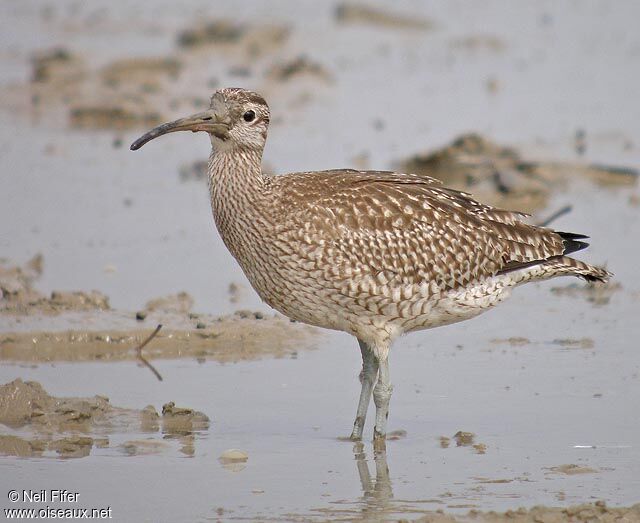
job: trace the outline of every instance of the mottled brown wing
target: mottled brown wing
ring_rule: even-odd
[[[454,288],[492,276],[510,266],[542,260],[564,253],[563,239],[556,232],[522,223],[525,214],[497,209],[481,204],[465,193],[442,187],[439,181],[425,177],[387,172],[341,171],[287,174],[277,181],[287,214],[281,220],[281,230],[299,249],[298,255],[316,263],[315,267],[329,271],[326,277],[340,280],[371,276],[382,282],[392,279],[403,284],[427,282],[434,283],[440,288]]]

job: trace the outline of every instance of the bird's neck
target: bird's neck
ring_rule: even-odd
[[[234,150],[213,150],[210,156],[208,168],[209,185],[213,215],[217,227],[225,243],[233,253],[234,249],[230,246],[235,235],[252,235],[258,225],[263,221],[266,179],[261,170],[262,151],[232,149]]]

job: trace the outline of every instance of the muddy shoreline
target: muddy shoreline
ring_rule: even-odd
[[[115,450],[128,456],[164,452],[169,446],[162,443],[162,439],[154,436],[159,433],[164,439],[179,439],[181,453],[193,456],[197,434],[208,430],[210,421],[205,414],[186,408],[176,407],[174,402],[165,403],[160,414],[151,404],[140,410],[113,406],[105,396],[95,396],[91,398],[55,397],[48,394],[39,383],[17,379],[0,387],[0,423],[11,429],[8,434],[0,434],[0,455],[22,457],[32,457],[81,458],[89,456],[93,448],[110,449],[109,436],[116,434],[141,434],[144,438],[128,440],[117,445]]]
[[[313,344],[315,330],[304,326],[291,325],[288,319],[270,318],[262,320],[244,319],[232,316],[228,318],[209,318],[209,328],[188,330],[173,328],[164,328],[144,350],[146,357],[153,359],[197,358],[203,360],[209,359],[220,362],[234,362],[271,357],[295,357],[297,353]],[[59,332],[0,333],[0,359],[9,362],[45,362],[64,361],[71,362],[94,361],[119,361],[136,359],[135,348],[147,338],[151,331],[139,328],[127,330],[103,330],[99,331],[71,330]]]
[[[85,506],[112,505],[116,521],[254,521],[591,522],[638,521],[640,484],[638,326],[640,295],[637,273],[640,196],[640,123],[633,110],[640,83],[637,66],[639,5],[596,0],[576,5],[484,1],[460,5],[451,3],[285,2],[158,2],[153,10],[130,0],[114,5],[45,0],[37,3],[0,3],[6,49],[0,53],[0,166],[6,197],[0,213],[0,359],[0,478],[1,510],[10,506],[5,493],[12,489],[66,488],[78,491]],[[531,213],[534,224],[569,206],[572,210],[553,221],[553,228],[589,236],[590,247],[578,256],[616,274],[609,285],[595,287],[565,278],[516,290],[509,302],[475,320],[399,339],[391,356],[394,391],[386,456],[371,446],[371,409],[362,445],[347,442],[359,389],[360,353],[352,337],[291,323],[262,304],[213,228],[206,184],[207,136],[181,132],[132,154],[127,145],[153,125],[204,110],[214,89],[237,85],[258,91],[269,101],[272,116],[263,170],[275,173],[341,168],[401,170],[431,176],[486,203]],[[162,329],[141,351],[165,378],[159,382],[141,361],[136,349],[162,323]]]

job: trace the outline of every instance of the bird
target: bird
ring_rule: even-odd
[[[496,208],[476,201],[470,194],[445,187],[438,179],[409,173],[340,169],[267,176],[262,170],[262,159],[271,115],[268,104],[259,93],[240,88],[223,88],[213,93],[208,110],[155,127],[131,144],[131,151],[162,135],[178,131],[207,132],[212,146],[208,162],[208,182],[214,222],[223,241],[262,300],[288,318],[311,325],[350,333],[357,339],[362,359],[361,390],[350,440],[361,441],[371,396],[375,405],[374,442],[385,442],[392,387],[389,370],[389,352],[394,341],[404,334],[466,320],[487,311],[506,299],[514,288],[522,284],[562,276],[576,276],[591,282],[606,282],[612,274],[605,269],[585,263],[568,255],[587,247],[586,235],[561,232],[527,223],[528,214]]]

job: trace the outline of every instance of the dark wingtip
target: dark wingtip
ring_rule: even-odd
[[[582,241],[578,240],[588,239],[588,236],[580,234],[563,232],[557,232],[561,237],[563,241],[564,249],[563,255],[570,254],[584,249],[588,247],[589,243]]]
[[[564,239],[569,239],[573,240],[578,239],[585,239],[589,238],[589,236],[581,234],[564,232],[558,232],[563,238]]]

